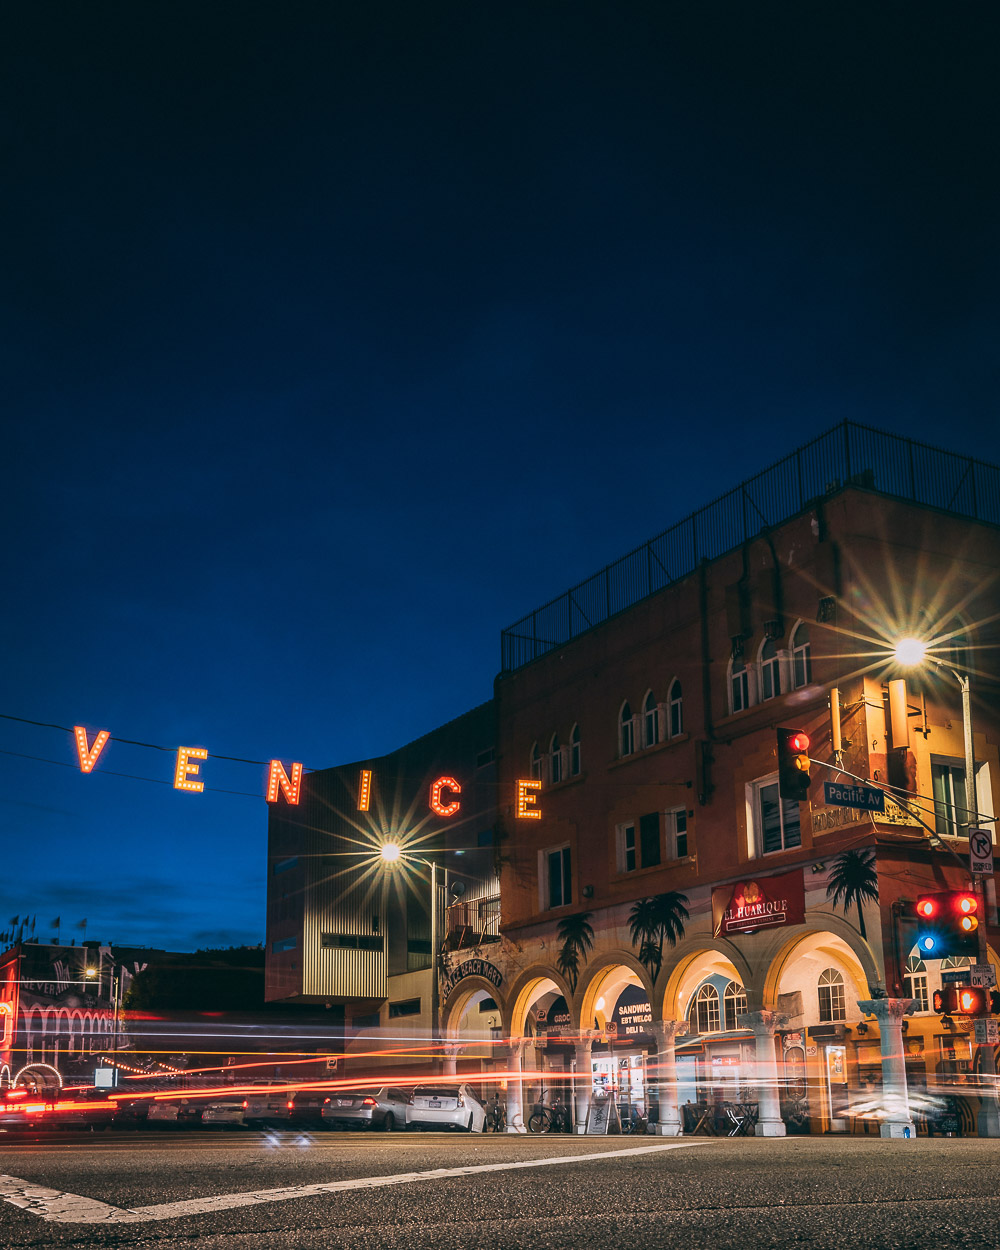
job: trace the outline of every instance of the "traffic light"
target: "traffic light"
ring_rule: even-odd
[[[979,902],[975,894],[969,891],[945,891],[918,897],[916,906],[917,918],[917,947],[922,959],[933,959],[960,956],[975,956],[978,952]]]
[[[990,1010],[990,995],[988,990],[982,988],[956,985],[948,985],[933,993],[933,1010],[940,1014],[972,1016],[986,1016]]]
[[[777,750],[779,770],[779,794],[782,799],[802,802],[808,798],[810,779],[808,751],[810,744],[810,740],[807,734],[802,730],[778,728],[777,733]]]

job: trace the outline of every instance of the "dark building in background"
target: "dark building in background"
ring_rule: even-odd
[[[271,1002],[323,1005],[344,1020],[348,1040],[377,1031],[431,1037],[436,1007],[436,984],[433,978],[431,863],[436,866],[438,946],[456,948],[487,931],[498,932],[499,902],[495,873],[496,782],[494,707],[490,701],[387,755],[307,774],[298,805],[278,801],[269,811],[266,968],[266,999]],[[400,846],[400,859],[389,866],[380,851],[386,842]]]

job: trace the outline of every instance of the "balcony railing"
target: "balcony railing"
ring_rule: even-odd
[[[692,572],[702,560],[717,558],[754,536],[791,518],[813,501],[849,485],[1000,527],[1000,467],[862,425],[845,421],[768,467],[506,629],[501,636],[501,665],[504,672],[514,671],[598,625]]]
[[[447,909],[445,944],[447,949],[461,949],[499,940],[500,898],[499,894],[488,897],[453,903]]]

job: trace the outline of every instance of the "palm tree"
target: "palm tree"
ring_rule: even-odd
[[[639,948],[639,959],[650,972],[651,978],[655,981],[662,965],[664,940],[669,941],[672,946],[683,937],[685,920],[689,917],[686,896],[674,890],[651,898],[640,899],[635,903],[629,916],[631,943]]]
[[[878,902],[879,897],[877,873],[874,867],[875,851],[873,847],[846,850],[834,860],[827,888],[827,898],[832,900],[834,906],[842,905],[845,915],[853,902],[858,912],[859,929],[862,939],[867,940],[862,907],[864,902]]]
[[[558,936],[562,944],[557,963],[560,972],[565,976],[571,992],[575,990],[578,977],[580,960],[594,945],[594,932],[590,922],[593,913],[586,912],[565,917],[558,924]]]

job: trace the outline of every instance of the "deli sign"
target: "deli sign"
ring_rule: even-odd
[[[803,923],[805,906],[803,877],[800,869],[793,872],[773,877],[757,877],[734,884],[714,888],[712,894],[714,936],[730,936],[788,924]]]

